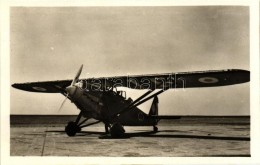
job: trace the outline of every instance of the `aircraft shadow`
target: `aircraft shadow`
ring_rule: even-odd
[[[166,132],[171,133],[182,132],[185,133],[183,132],[187,133],[189,131],[185,131],[175,130],[164,130],[160,131],[157,132]],[[148,130],[139,130],[144,132]]]
[[[178,138],[195,139],[205,139],[220,140],[224,140],[241,141],[250,141],[250,137],[233,137],[219,136],[215,136],[207,135],[209,136],[198,135],[174,134],[176,135],[166,134],[158,134],[156,133],[161,133],[165,131],[159,131],[157,132],[151,131],[147,132],[143,132],[133,133],[125,133],[125,135],[119,139],[122,139],[134,137],[144,137],[161,138]],[[115,139],[112,137],[108,134],[109,135],[105,135],[98,138],[102,139]],[[167,131],[165,132],[169,132],[171,131]]]
[[[91,134],[100,135],[104,134],[104,132],[90,131],[82,131],[76,134],[78,135],[75,136],[83,136]],[[52,131],[46,131],[44,132],[51,133],[64,133],[67,134],[65,133],[67,132],[58,130],[54,130]]]
[[[207,135],[209,136],[201,135],[197,135],[179,134],[162,134],[160,133],[167,132],[181,132],[179,131],[162,130],[162,131],[155,132],[153,131],[146,131],[130,133],[125,133],[124,136],[123,136],[119,138],[114,138],[109,134],[105,134],[104,132],[90,131],[82,131],[76,134],[76,136],[98,135],[100,135],[99,138],[100,139],[125,139],[135,137],[143,137],[162,138],[183,138],[190,139],[188,138],[195,139],[203,139],[222,140],[243,141],[250,141],[250,137],[237,137],[219,136],[215,136]],[[65,131],[61,131],[57,130],[58,131],[53,130],[55,131],[46,131],[44,132],[65,133]],[[159,133],[161,134],[158,134]]]
[[[154,134],[156,135],[146,135],[142,137],[146,137],[161,138],[184,138],[201,139],[206,139],[221,140],[225,140],[242,141],[250,141],[250,137],[234,137],[218,136],[214,136],[208,135],[210,136],[194,135],[183,135],[179,134],[171,135],[166,135],[158,134],[160,135],[156,134],[158,135]]]
[[[146,131],[144,132],[129,133],[125,133],[122,137],[114,138],[113,136],[112,138],[110,134],[106,134],[102,136],[99,137],[99,139],[125,139],[133,137],[142,137],[146,136],[157,133],[153,131]]]

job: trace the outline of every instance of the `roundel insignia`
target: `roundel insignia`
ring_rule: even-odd
[[[199,78],[198,81],[202,83],[207,83],[208,84],[213,83],[217,83],[219,80],[217,78],[211,77],[201,77],[203,78]]]
[[[138,119],[139,121],[143,121],[144,120],[144,116],[143,113],[139,112],[141,113],[138,113]]]
[[[40,91],[46,91],[46,89],[41,87],[31,87],[35,90]]]

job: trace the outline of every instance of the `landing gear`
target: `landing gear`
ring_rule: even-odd
[[[81,130],[80,126],[76,124],[78,123],[74,122],[70,121],[72,122],[69,122],[67,126],[65,128],[65,132],[66,132],[68,136],[75,136],[77,132],[80,132]]]
[[[74,121],[70,121],[65,128],[65,132],[66,132],[68,136],[75,136],[77,132],[80,132],[81,130],[81,128],[87,127],[101,122],[102,121],[98,121],[91,123],[87,124],[83,124],[90,118],[86,118],[80,122],[80,120],[82,116],[82,112],[81,111],[77,118],[75,122]]]
[[[110,124],[105,123],[105,134],[109,134],[109,132]]]
[[[66,132],[68,136],[75,136],[77,132],[80,132],[81,130],[80,124],[78,124],[82,116],[82,112],[81,111],[77,117],[76,121],[74,122],[72,121],[68,122],[67,126],[65,128],[65,132]]]
[[[153,129],[153,131],[156,132],[158,132],[158,126],[157,128],[154,124]]]
[[[116,138],[120,138],[124,136],[125,131],[123,127],[120,123],[114,123],[110,129],[110,131],[111,137]]]

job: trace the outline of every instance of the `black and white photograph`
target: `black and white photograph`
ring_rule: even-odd
[[[249,5],[201,5],[134,5],[126,6],[122,5],[90,6],[23,6],[15,5],[9,7],[9,72],[10,76],[9,87],[9,109],[8,113],[9,151],[5,151],[12,158],[83,158],[141,158],[145,159],[167,157],[173,163],[175,158],[182,157],[219,158],[226,157],[251,159],[254,155],[252,147],[252,115],[254,107],[252,107],[252,60],[250,24],[251,13]]]

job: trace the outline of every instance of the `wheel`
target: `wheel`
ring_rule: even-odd
[[[110,131],[111,137],[116,138],[120,138],[124,136],[125,131],[122,125],[118,123],[115,123],[115,125],[114,123],[110,129]]]
[[[65,128],[65,131],[68,136],[75,136],[77,132],[80,132],[81,130],[81,129],[76,123],[71,121],[72,122],[69,122]]]
[[[158,132],[158,127],[154,126],[153,125],[153,130],[154,132]]]

